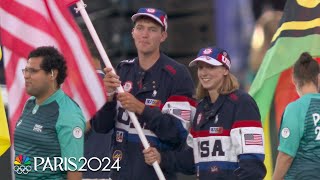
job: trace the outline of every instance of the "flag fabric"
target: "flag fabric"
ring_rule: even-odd
[[[264,137],[265,158],[264,162],[267,170],[267,173],[265,179],[272,179],[273,171],[273,167],[274,161],[273,163],[274,157],[272,152],[276,147],[276,146],[273,142],[272,144],[271,135],[271,129],[270,116],[268,113],[267,116],[265,120],[263,125]],[[277,137],[276,134],[273,134],[273,137]]]
[[[8,127],[6,115],[4,105],[2,98],[2,93],[0,88],[0,157],[10,146],[10,139]],[[0,62],[2,58],[2,51],[0,46]]]
[[[1,0],[0,9],[0,29],[1,43],[3,46],[4,64],[6,79],[6,83],[9,96],[9,107],[10,129],[12,130],[23,109],[24,104],[28,97],[25,91],[24,81],[21,69],[25,67],[29,52],[39,46],[54,46],[63,54],[67,62],[68,70],[68,76],[62,86],[63,90],[79,104],[87,120],[105,103],[106,97],[104,92],[103,85],[95,71],[90,53],[87,47],[84,39],[78,27],[63,1],[45,0]]]
[[[10,139],[8,127],[6,115],[3,102],[2,100],[1,89],[0,90],[0,157],[3,153],[7,152],[6,151],[10,146]]]
[[[79,1],[81,0],[63,0],[64,4],[68,7],[68,6],[72,6],[73,5]]]
[[[266,144],[266,158],[266,162],[273,162],[272,160],[267,158],[272,158],[272,155],[268,154],[267,153],[275,153],[269,150],[277,147],[277,133],[279,126],[281,117],[284,110],[288,103],[298,98],[293,84],[291,78],[292,70],[292,66],[303,52],[308,52],[315,57],[319,57],[320,53],[320,6],[319,1],[313,0],[306,1],[302,0],[292,0],[286,2],[282,18],[280,22],[279,27],[273,37],[270,47],[266,53],[256,77],[251,87],[249,92],[256,101],[259,107],[264,127],[268,127],[268,133],[265,129],[265,135],[270,144]],[[271,178],[273,168],[271,164],[266,164],[268,169],[268,173],[266,178]],[[275,110],[275,117],[269,117],[269,113],[271,109]],[[274,126],[271,124],[277,124]]]
[[[281,20],[280,25],[273,38],[271,46],[265,56],[255,79],[252,85],[249,93],[254,97],[260,109],[262,120],[264,120],[268,111],[269,111],[270,107],[277,84],[282,72],[291,67],[299,57],[301,53],[307,51],[313,56],[320,56],[320,5],[314,0],[307,1],[297,0],[293,0],[286,3],[283,16]]]

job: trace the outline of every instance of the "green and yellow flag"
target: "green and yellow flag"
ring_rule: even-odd
[[[270,140],[277,140],[277,132],[279,127],[281,116],[286,105],[297,97],[294,87],[291,80],[291,68],[302,52],[308,52],[315,57],[319,57],[320,53],[320,0],[291,0],[286,3],[281,21],[278,29],[274,35],[270,47],[267,51],[256,77],[249,92],[256,101],[259,107],[264,126],[266,142],[266,161],[265,161],[268,171],[266,179],[271,179],[273,168],[272,153],[271,149],[276,147],[279,144]],[[268,117],[272,106],[275,111],[276,117]],[[277,124],[274,126],[270,126],[270,124]]]
[[[6,115],[3,102],[2,100],[2,96],[1,89],[0,90],[0,157],[10,146],[10,139],[8,127]],[[2,58],[2,51],[0,46],[0,61]]]

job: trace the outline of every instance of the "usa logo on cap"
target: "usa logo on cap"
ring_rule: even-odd
[[[230,69],[231,65],[231,63],[229,59],[227,57],[227,52],[223,51],[225,52],[221,52],[223,53],[218,55],[218,60],[222,62],[224,64]]]
[[[164,15],[160,17],[161,22],[163,23],[165,28],[169,27],[168,26],[167,21],[167,17],[168,16]]]
[[[203,54],[207,55],[212,53],[212,49],[210,48],[208,48],[204,50],[203,53]]]
[[[152,8],[147,8],[147,12],[151,13],[155,13],[156,10]]]

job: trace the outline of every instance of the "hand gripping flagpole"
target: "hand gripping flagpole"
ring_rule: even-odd
[[[112,68],[112,72],[115,73],[115,71],[105,51],[99,38],[91,21],[85,9],[86,5],[84,4],[82,0],[81,0],[76,3],[77,7],[76,9],[77,13],[79,11],[84,20],[85,23],[91,35],[104,62],[107,67],[111,67]],[[135,114],[133,112],[127,111],[131,120],[134,125],[134,126],[137,131],[141,141],[145,149],[149,148],[150,146],[144,134]],[[161,169],[157,161],[156,161],[152,164],[155,170],[157,175],[160,180],[165,180],[165,178]],[[123,87],[121,86],[117,88],[117,91],[121,93],[124,92]]]

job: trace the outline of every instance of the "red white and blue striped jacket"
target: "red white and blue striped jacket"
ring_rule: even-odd
[[[178,153],[163,153],[162,164],[168,171],[178,171],[190,174],[196,173],[200,180],[212,179],[253,180],[263,179],[266,173],[266,169],[264,163],[264,136],[260,118],[259,110],[253,98],[246,93],[236,89],[236,91],[227,95],[220,95],[215,103],[211,103],[210,97],[206,97],[198,104],[196,114],[192,123],[190,131],[188,136],[187,143],[189,147]]]

